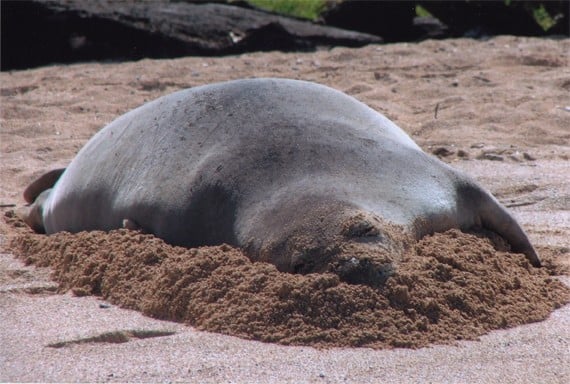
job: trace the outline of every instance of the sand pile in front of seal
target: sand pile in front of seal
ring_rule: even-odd
[[[433,343],[447,343],[463,339],[474,339],[492,329],[504,328],[545,319],[551,311],[570,301],[570,290],[551,276],[552,268],[533,268],[522,255],[497,250],[489,239],[453,230],[425,238],[408,252],[394,276],[381,288],[343,283],[335,274],[296,275],[278,272],[274,266],[266,263],[253,263],[237,249],[225,245],[192,249],[173,247],[152,236],[123,230],[109,232],[61,233],[47,237],[23,230],[10,241],[13,251],[29,263],[53,267],[53,278],[60,283],[60,291],[70,290],[77,295],[99,295],[118,306],[139,310],[152,317],[189,323],[200,329],[268,342],[322,347],[337,346],[363,346],[375,348],[404,347],[421,347]]]

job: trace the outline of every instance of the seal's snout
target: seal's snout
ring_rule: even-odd
[[[395,270],[394,264],[390,262],[375,263],[373,259],[351,257],[347,259],[337,261],[333,266],[334,272],[339,276],[341,280],[351,284],[363,284],[373,286],[382,286],[386,282],[388,278],[394,274]]]
[[[401,234],[401,228],[387,226],[375,215],[366,211],[352,208],[342,213],[338,211],[333,220],[323,222],[323,226],[328,228],[331,235],[326,242],[308,241],[304,244],[311,244],[311,247],[301,247],[296,249],[291,258],[292,272],[301,274],[314,273],[333,273],[339,276],[340,280],[350,284],[362,284],[375,287],[382,286],[395,272],[396,264],[405,248],[405,243]],[[312,235],[319,237],[322,231],[320,230]]]
[[[360,243],[348,242],[343,239],[338,239],[333,243],[327,246],[314,248],[295,253],[291,258],[292,263],[291,272],[297,274],[322,273],[334,273],[343,281],[350,284],[363,284],[373,286],[382,286],[395,271],[395,266],[389,253],[382,247],[375,243]]]
[[[296,274],[321,273],[330,271],[331,262],[333,262],[341,251],[339,247],[333,239],[332,243],[319,245],[298,250],[293,253],[291,257],[291,271]]]

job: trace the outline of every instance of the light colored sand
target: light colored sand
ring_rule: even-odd
[[[243,340],[233,337],[196,331],[183,325],[150,319],[138,313],[113,307],[101,308],[102,301],[92,297],[79,298],[68,295],[29,295],[13,292],[0,295],[2,355],[2,381],[99,382],[242,382],[359,382],[363,383],[378,382],[394,383],[409,382],[565,383],[570,376],[570,305],[557,311],[546,321],[503,331],[496,331],[476,342],[462,342],[455,346],[438,346],[416,350],[399,349],[395,350],[345,349],[319,350],[302,347],[286,347]],[[73,344],[60,348],[47,347],[53,343],[85,339],[108,332],[134,330],[175,331],[175,335],[144,339],[132,339],[124,344],[96,343]],[[0,260],[4,268],[13,261],[4,254]]]
[[[393,119],[427,151],[443,146],[456,152],[444,160],[476,177],[512,209],[539,250],[549,246],[558,251],[558,262],[570,265],[570,177],[570,67],[569,63],[570,41],[500,37],[484,42],[463,39],[345,49],[300,54],[262,53],[224,58],[188,58],[173,60],[144,60],[136,63],[57,66],[0,74],[0,181],[0,204],[22,204],[21,191],[33,178],[48,169],[65,166],[92,134],[112,119],[144,102],[181,88],[233,78],[253,76],[293,77],[320,82],[349,93]],[[0,271],[0,381],[289,382],[527,382],[570,383],[570,306],[557,310],[544,322],[492,333],[475,342],[463,342],[455,346],[439,346],[418,350],[373,351],[368,349],[338,349],[321,351],[308,348],[276,346],[200,332],[179,324],[157,321],[117,307],[100,308],[100,301],[92,297],[79,298],[51,293],[48,271],[24,266],[9,255],[1,254]],[[173,330],[175,335],[133,340],[121,344],[99,343],[69,344],[62,348],[51,348],[48,344],[90,338],[110,331]],[[3,221],[0,225],[2,242],[12,231]],[[476,159],[484,151],[503,160]],[[467,152],[468,161],[456,156],[458,149]]]

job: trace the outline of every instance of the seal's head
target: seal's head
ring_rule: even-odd
[[[250,228],[257,241],[249,241],[245,249],[251,259],[273,263],[280,271],[305,274],[312,273],[335,273],[344,281],[357,284],[380,285],[392,274],[400,256],[407,247],[410,240],[403,227],[384,222],[381,218],[350,203],[314,197],[282,202],[266,209]]]

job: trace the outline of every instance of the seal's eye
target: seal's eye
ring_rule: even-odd
[[[343,232],[344,235],[349,238],[374,237],[376,237],[380,235],[379,229],[367,220],[363,218],[356,218],[351,221]]]

